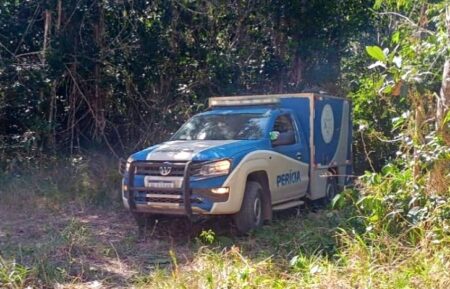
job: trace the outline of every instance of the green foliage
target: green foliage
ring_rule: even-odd
[[[163,140],[192,114],[205,108],[206,99],[211,96],[258,93],[297,92],[305,88],[334,82],[339,76],[341,58],[345,55],[348,42],[370,26],[367,8],[371,6],[370,1],[268,1],[264,2],[154,1],[51,1],[34,0],[30,1],[3,1],[0,19],[0,167],[7,170],[11,163],[32,157],[38,158],[44,154],[80,154],[84,149],[107,148],[118,156]]]
[[[381,48],[377,46],[366,46],[366,50],[369,55],[376,60],[381,61],[386,61],[386,56]]]
[[[27,279],[31,272],[29,269],[19,264],[14,261],[10,261],[3,259],[0,255],[0,288],[17,289],[25,288],[24,287],[27,281]]]
[[[398,160],[387,165],[378,173],[368,172],[360,178],[362,193],[358,196],[345,194],[339,202],[342,206],[346,203],[355,208],[354,217],[364,229],[363,235],[370,240],[379,238],[381,235],[388,234],[406,243],[415,245],[420,242],[431,242],[435,244],[447,243],[450,239],[450,235],[443,230],[447,225],[447,218],[450,207],[447,197],[450,192],[448,186],[450,179],[450,171],[448,165],[450,161],[450,151],[448,146],[439,145],[434,139],[425,145],[421,146],[422,161],[415,163],[414,158],[403,154]],[[439,174],[433,174],[434,170],[419,176],[413,176],[414,166],[421,166],[424,171],[437,166]],[[440,179],[435,180],[430,179],[431,175]],[[432,184],[438,182],[436,186]]]
[[[214,242],[216,238],[216,234],[210,229],[206,231],[202,231],[199,236],[201,241],[206,244],[210,244],[214,243]]]
[[[346,263],[353,255],[370,256],[358,265],[367,268],[363,274],[371,277],[374,263],[384,260],[402,272],[386,283],[396,283],[396,287],[408,287],[409,276],[421,276],[428,287],[441,286],[428,279],[431,268],[416,259],[416,264],[405,270],[394,260],[403,254],[410,256],[411,252],[425,248],[426,254],[441,254],[450,239],[447,229],[448,225],[450,170],[448,165],[450,161],[449,144],[439,131],[435,121],[436,106],[435,97],[439,92],[444,60],[448,55],[448,38],[444,16],[446,7],[445,1],[400,1],[380,0],[375,3],[378,24],[384,29],[377,43],[366,44],[366,59],[372,58],[371,64],[357,59],[349,66],[353,68],[363,63],[365,67],[351,94],[354,105],[354,117],[357,126],[356,143],[357,156],[362,155],[372,171],[361,176],[357,183],[357,190],[345,191],[335,201],[334,207],[348,212],[350,216],[342,227],[342,241],[347,249],[340,252],[341,260]]]
[[[448,56],[448,37],[446,32],[445,13],[445,2],[428,3],[424,1],[375,1],[375,26],[384,28],[375,46],[373,42],[365,46],[365,60],[361,60],[356,57],[351,59],[349,67],[345,66],[345,77],[351,77],[355,84],[350,95],[354,103],[355,136],[356,166],[358,171],[365,170],[380,171],[383,166],[397,157],[393,152],[411,153],[424,143],[425,137],[435,131],[436,124],[431,120],[435,117],[436,109],[435,95],[440,91],[444,59]],[[349,70],[361,71],[359,75]],[[361,66],[367,67],[361,70]],[[366,60],[372,59],[371,63]]]
[[[23,199],[33,200],[36,205],[40,205],[52,207],[61,207],[68,203],[73,202],[84,205],[109,206],[113,205],[118,207],[120,198],[120,176],[117,170],[117,162],[101,155],[93,155],[89,157],[75,156],[63,159],[41,158],[39,163],[35,160],[29,161],[35,167],[28,167],[29,163],[19,164],[15,164],[8,173],[0,174],[0,181],[3,185],[0,189],[0,197],[4,203],[13,206],[23,206]]]
[[[72,219],[67,226],[61,233],[61,236],[64,241],[71,248],[74,246],[78,246],[82,247],[86,246],[86,243],[89,238],[88,230],[87,229],[83,224],[76,220]]]
[[[378,171],[390,160],[394,159],[398,143],[394,141],[389,141],[395,138],[393,118],[402,113],[406,106],[405,100],[398,98],[391,98],[380,95],[384,82],[384,77],[370,72],[370,74],[360,79],[358,89],[350,94],[353,103],[354,131],[355,166],[357,171],[373,170]]]

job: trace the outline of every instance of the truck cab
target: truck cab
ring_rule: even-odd
[[[210,98],[208,111],[193,116],[166,142],[149,147],[130,156],[123,164],[122,196],[125,207],[131,211],[141,226],[150,218],[160,214],[177,215],[231,215],[238,230],[245,233],[261,225],[264,220],[271,220],[273,210],[281,210],[301,205],[305,198],[331,200],[337,192],[350,182],[351,164],[351,129],[350,106],[348,100],[317,94],[285,94]]]

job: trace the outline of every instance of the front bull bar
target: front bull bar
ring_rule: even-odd
[[[191,201],[192,191],[190,187],[190,180],[192,164],[192,160],[182,164],[176,163],[171,164],[171,167],[180,167],[184,165],[183,178],[181,189],[177,189],[174,191],[181,191],[181,196],[182,202],[180,205],[181,210],[174,210],[173,208],[161,209],[162,208],[154,209],[150,209],[149,212],[162,213],[176,215],[184,215],[191,219],[192,213],[192,206]],[[134,182],[137,170],[137,168],[152,165],[161,164],[163,163],[148,161],[132,161],[128,169],[128,184],[127,188],[128,198],[128,203],[131,211],[137,211],[137,208],[135,198],[137,192],[147,191],[150,192],[154,190],[154,188],[145,187],[135,187]],[[150,207],[152,202],[149,202]]]

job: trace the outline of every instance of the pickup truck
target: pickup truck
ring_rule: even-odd
[[[272,212],[302,205],[305,199],[329,201],[343,188],[351,183],[352,165],[352,135],[351,106],[348,100],[323,94],[310,93],[217,97],[209,98],[209,109],[192,117],[167,141],[147,148],[132,155],[121,164],[123,204],[132,212],[140,227],[159,215],[231,215],[238,232],[246,233],[260,226],[263,222],[272,218]]]

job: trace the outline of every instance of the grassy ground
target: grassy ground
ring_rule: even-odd
[[[440,233],[429,229],[422,230],[424,236],[414,243],[405,242],[401,235],[394,236],[381,230],[373,234],[361,229],[349,208],[338,210],[325,209],[314,211],[310,209],[292,210],[276,215],[273,223],[258,230],[249,236],[237,238],[228,218],[199,220],[192,225],[180,218],[164,219],[147,230],[145,236],[138,236],[134,222],[128,213],[121,208],[118,192],[117,175],[105,173],[100,176],[87,164],[90,170],[62,166],[54,176],[49,171],[41,170],[28,177],[18,175],[3,179],[0,197],[0,288],[160,288],[450,288],[450,249],[443,243],[428,241],[426,234]]]
[[[273,224],[265,227],[246,237],[237,237],[233,235],[231,226],[227,220],[209,220],[189,227],[183,219],[163,219],[154,227],[149,229],[144,238],[138,238],[135,226],[129,215],[121,209],[84,209],[69,205],[66,210],[50,211],[44,208],[21,210],[1,206],[0,211],[0,250],[2,257],[0,264],[0,284],[7,288],[22,288],[28,286],[35,288],[127,288],[134,286],[138,288],[420,288],[449,288],[450,250],[443,248],[437,251],[424,247],[409,247],[389,237],[379,238],[375,244],[368,244],[337,228],[341,221],[338,212],[327,210],[313,212],[306,210],[298,214],[292,211],[277,216]]]

